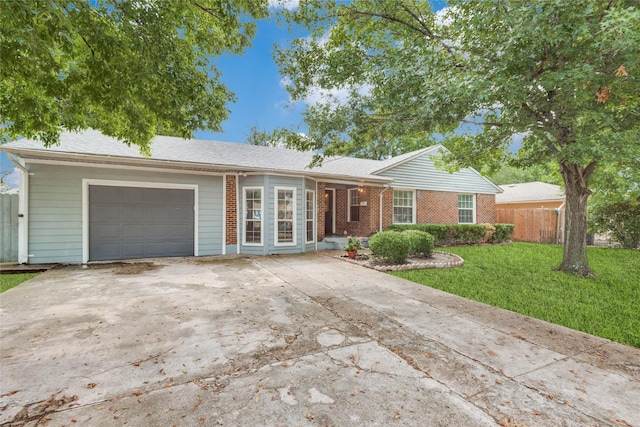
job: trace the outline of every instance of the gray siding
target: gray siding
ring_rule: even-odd
[[[29,263],[78,263],[82,262],[82,179],[100,179],[118,181],[151,182],[198,185],[199,255],[216,255],[222,253],[222,177],[214,176],[106,169],[66,165],[64,166],[37,164],[27,164],[28,169],[32,172],[29,182]]]
[[[415,158],[400,164],[377,174],[381,176],[389,177],[394,179],[392,186],[396,188],[420,189],[461,193],[472,193],[495,194],[499,192],[492,184],[470,168],[465,168],[453,173],[448,172],[437,168],[431,158],[432,154],[426,153]]]
[[[238,197],[240,208],[240,228],[241,253],[258,255],[300,253],[304,251],[304,178],[267,175],[240,177],[239,181],[240,193]],[[296,212],[295,224],[296,234],[296,245],[275,246],[275,187],[295,188],[296,194],[295,208]],[[243,245],[244,229],[245,210],[243,205],[244,187],[264,187],[263,198],[263,246]]]

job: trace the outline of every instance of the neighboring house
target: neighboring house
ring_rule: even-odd
[[[565,196],[561,186],[536,181],[516,184],[500,185],[502,192],[496,195],[496,208],[505,209],[524,209],[537,208],[564,209]]]
[[[560,186],[541,182],[530,182],[526,183],[501,185],[502,193],[496,194],[496,222],[515,224],[512,240],[521,241],[547,243],[561,243],[563,234],[565,205],[564,192]]]
[[[275,254],[307,252],[330,247],[324,236],[352,234],[366,236],[393,223],[495,223],[495,195],[500,189],[473,169],[467,168],[451,174],[436,168],[431,158],[445,148],[437,145],[383,161],[342,157],[325,159],[321,166],[309,168],[313,153],[278,148],[160,136],[153,140],[151,157],[144,157],[135,146],[130,147],[96,131],[91,130],[80,133],[63,132],[60,145],[44,148],[40,141],[20,140],[0,146],[21,169],[19,262],[40,263],[55,262],[70,263],[165,256],[194,256],[232,254]]]

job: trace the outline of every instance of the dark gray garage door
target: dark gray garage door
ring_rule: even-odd
[[[89,186],[89,259],[93,261],[171,256],[194,256],[194,190],[96,186]]]

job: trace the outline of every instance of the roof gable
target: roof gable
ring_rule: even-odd
[[[496,194],[502,191],[498,186],[472,168],[464,168],[452,173],[443,170],[437,167],[432,157],[440,155],[448,150],[441,143],[432,146],[386,160],[381,168],[372,172],[373,174],[393,178],[395,187],[402,188],[412,188],[439,191]]]

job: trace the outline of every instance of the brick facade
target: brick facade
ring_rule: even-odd
[[[237,235],[238,231],[237,216],[237,205],[238,207],[236,189],[236,176],[232,175],[226,175],[226,189],[225,187],[226,195],[226,244],[229,245],[237,244]]]
[[[476,223],[496,223],[496,212],[495,195],[489,194],[477,194],[476,199]]]
[[[416,217],[416,223],[422,223],[437,224],[458,223],[458,193],[443,192],[423,190],[416,190],[416,202],[417,206]]]
[[[343,235],[346,230],[347,235],[367,236],[380,229],[380,196],[382,192],[382,230],[386,229],[393,221],[393,188],[362,186],[360,190],[360,202],[366,202],[366,206],[360,206],[360,216],[359,221],[348,221],[348,189],[336,189],[336,204],[335,208],[336,222],[336,234]],[[415,194],[416,202],[416,223],[445,224],[458,224],[458,193],[423,190],[416,190]],[[476,194],[476,223],[495,223],[495,196],[491,194]],[[324,211],[324,206],[318,203],[318,230],[324,232],[324,215],[320,218]],[[319,194],[324,194],[325,188],[319,188]]]
[[[323,241],[325,236],[325,217],[326,205],[325,207],[326,200],[325,195],[326,183],[322,182],[317,182],[317,215],[316,224],[317,230],[316,237],[318,242]]]

